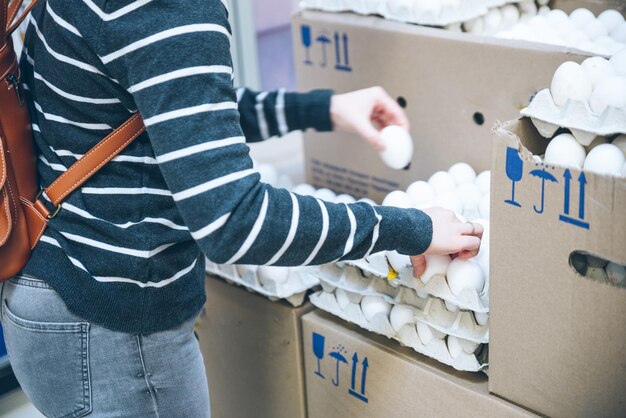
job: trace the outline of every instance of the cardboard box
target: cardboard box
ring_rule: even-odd
[[[532,153],[541,155],[549,142],[541,137],[528,118],[506,123],[495,130],[492,175],[490,307],[490,391],[546,415],[557,417],[594,416],[626,417],[626,324],[626,289],[583,278],[570,265],[570,254],[574,251],[582,251],[626,265],[626,179],[597,175],[558,167],[538,165],[531,159]]]
[[[329,88],[342,92],[379,85],[385,88],[391,96],[406,104],[406,111],[411,123],[415,148],[413,160],[408,170],[394,170],[385,166],[375,151],[354,135],[337,133],[329,134],[306,133],[305,142],[306,180],[318,187],[329,187],[335,191],[370,197],[380,202],[390,190],[406,188],[414,180],[427,178],[438,170],[446,170],[456,162],[465,161],[478,170],[490,169],[491,155],[491,129],[497,121],[517,118],[522,107],[526,106],[533,94],[549,85],[554,72],[563,61],[583,61],[586,57],[564,48],[521,41],[504,40],[394,22],[371,16],[360,16],[348,13],[331,13],[304,11],[293,16],[293,28],[297,75],[300,89]]]
[[[303,316],[304,344],[308,414],[309,418],[341,418],[348,417],[371,418],[391,417],[397,418],[432,417],[525,417],[536,416],[529,412],[488,393],[486,376],[481,373],[460,373],[381,336],[370,333],[321,311],[317,310]]]
[[[207,302],[197,328],[197,333],[204,359],[209,385],[211,401],[211,416],[217,418],[306,418],[306,405],[304,383],[304,373],[301,342],[302,338],[300,317],[312,309],[310,302],[296,309],[284,302],[274,302],[238,287],[232,286],[219,279],[207,277],[206,282]]]
[[[550,7],[561,9],[569,13],[578,8],[586,8],[592,11],[597,16],[603,11],[609,9],[614,9],[619,11],[626,15],[626,3],[622,0],[555,0],[550,3]]]

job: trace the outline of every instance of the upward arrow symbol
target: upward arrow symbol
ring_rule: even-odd
[[[351,388],[354,390],[356,386],[356,371],[358,364],[358,356],[356,352],[355,352],[352,358],[352,363],[353,361],[352,367],[351,384]]]
[[[569,215],[570,207],[570,185],[572,177],[569,169],[566,169],[564,173],[565,185],[564,207],[564,213],[565,215]]]
[[[578,178],[578,179],[580,186],[580,190],[579,199],[580,197],[579,206],[579,217],[582,221],[585,217],[585,190],[587,182],[584,172],[581,172],[581,173]]]

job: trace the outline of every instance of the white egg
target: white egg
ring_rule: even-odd
[[[553,9],[548,13],[546,17],[548,20],[553,26],[558,28],[559,26],[563,24],[563,22],[569,21],[569,17],[563,10],[557,9]]]
[[[260,173],[261,177],[261,181],[274,187],[277,185],[279,177],[278,171],[270,164],[259,164],[256,168],[259,173]]]
[[[432,330],[428,325],[419,321],[416,321],[416,328],[418,336],[422,343],[426,346],[430,344],[433,341],[434,337]]]
[[[623,152],[616,146],[612,144],[601,144],[593,149],[586,158],[583,167],[585,171],[592,172],[599,174],[608,175],[621,176],[621,172],[624,164],[626,163],[626,159]]]
[[[350,303],[350,301],[347,293],[344,289],[338,288],[336,288],[335,292],[335,296],[338,304],[341,309],[344,310],[347,308]]]
[[[456,191],[458,197],[460,198],[464,208],[473,207],[477,207],[481,200],[482,194],[476,184],[472,183],[466,183],[459,186]]]
[[[489,314],[488,313],[484,313],[474,312],[474,316],[477,324],[481,326],[485,326],[488,322],[489,318]]]
[[[257,270],[258,270],[258,266],[252,265],[236,265],[235,268],[239,276],[243,278],[243,277],[256,274]]]
[[[496,32],[500,29],[502,22],[502,14],[499,8],[491,8],[487,14],[483,16],[484,24],[484,30],[486,34],[492,34]]]
[[[444,300],[444,304],[447,310],[451,312],[457,312],[459,311],[459,307],[456,304],[446,300],[445,302]]]
[[[432,186],[428,183],[424,181],[415,181],[407,188],[406,192],[410,198],[411,198],[415,205],[418,205],[425,202],[432,202],[435,197],[435,192]]]
[[[265,266],[259,266],[257,273],[258,274],[258,278],[262,286],[266,286],[267,284],[272,282],[280,284],[286,283],[289,275],[290,269],[287,267]]]
[[[426,255],[426,268],[424,272],[420,277],[421,281],[426,284],[436,275],[446,276],[447,271],[449,266],[452,260],[449,255]]]
[[[554,101],[557,106],[563,106],[569,100],[576,100],[586,102],[592,94],[592,85],[590,80],[580,65],[572,61],[568,61],[560,65],[554,74],[551,85],[550,90]]]
[[[608,32],[606,28],[602,23],[595,19],[590,21],[582,28],[585,33],[590,40],[594,40],[600,37],[608,35]]]
[[[482,172],[476,177],[476,184],[480,191],[480,192],[484,194],[489,192],[490,190],[491,173],[490,170],[486,170]]]
[[[406,255],[400,254],[396,251],[387,251],[386,254],[387,259],[392,268],[397,272],[399,272],[406,268],[411,267],[411,262],[410,257]]]
[[[602,57],[592,57],[585,60],[581,65],[582,68],[594,87],[601,81],[615,75],[615,70],[610,64],[608,60]]]
[[[573,11],[572,11],[569,17],[574,24],[580,28],[583,28],[586,24],[595,19],[595,15],[589,10],[585,8],[579,8]]]
[[[607,274],[609,282],[610,282],[614,285],[621,286],[626,286],[626,266],[611,262],[606,265],[605,270]]]
[[[544,6],[539,7],[538,11],[538,15],[543,16],[547,16],[551,9],[547,6],[544,5]]]
[[[587,154],[593,149],[598,146],[604,144],[609,143],[607,138],[602,136],[598,136],[592,141],[590,145],[586,147],[586,150]]]
[[[474,260],[465,260],[458,258],[451,262],[448,268],[447,277],[448,284],[452,293],[455,295],[459,295],[463,290],[468,289],[481,293],[485,284],[485,274],[479,265]]]
[[[439,194],[452,191],[456,188],[456,184],[453,177],[449,173],[445,171],[438,171],[429,178],[428,183],[432,186],[434,190],[436,195]]]
[[[608,263],[608,261],[600,257],[598,257],[590,255],[586,255],[587,263],[589,267],[596,268],[604,268]]]
[[[400,208],[413,208],[413,202],[406,192],[398,190],[389,193],[385,198],[382,204],[385,206],[392,206]]]
[[[342,203],[349,204],[354,203],[356,202],[355,198],[350,195],[346,194],[339,194],[341,195],[337,195],[335,199],[335,203]]]
[[[481,217],[484,218],[489,219],[490,217],[490,193],[487,193],[482,197],[478,207],[478,211]]]
[[[626,107],[626,78],[616,76],[612,76],[599,82],[593,91],[592,95],[590,96],[589,103],[591,109],[595,114],[599,115],[603,113],[607,107],[620,108]]]
[[[570,134],[560,134],[551,140],[547,147],[544,159],[546,164],[551,164],[579,169],[583,167],[586,155],[584,147]]]
[[[483,17],[478,17],[463,23],[463,27],[465,31],[470,33],[479,35],[483,33],[484,31],[484,22],[482,18]]]
[[[502,18],[502,23],[501,28],[510,28],[514,26],[519,20],[520,16],[519,9],[515,6],[510,4],[504,6],[501,8]]]
[[[402,169],[408,166],[411,161],[413,154],[413,142],[409,133],[403,127],[392,125],[386,127],[381,131],[380,136],[382,142],[385,148],[380,154],[383,161],[386,165],[394,169]]]
[[[414,2],[411,0],[387,0],[387,4],[390,11],[393,15],[400,20],[407,21],[412,19],[413,6],[412,8]]]
[[[598,15],[597,20],[601,22],[606,28],[610,32],[624,22],[624,18],[620,12],[613,9],[609,9],[604,11]]]
[[[317,190],[316,190],[313,196],[321,200],[329,202],[334,202],[336,197],[336,195],[332,190],[325,188],[321,188]]]
[[[479,345],[479,343],[472,342],[468,340],[464,340],[451,335],[447,336],[447,346],[449,351],[452,358],[455,359],[462,353],[472,354],[476,350]]]
[[[624,22],[619,25],[610,32],[611,37],[617,41],[619,42],[626,43],[626,22]]]
[[[534,16],[537,14],[538,10],[536,3],[533,1],[523,1],[518,4],[518,5],[522,13],[529,16]]]
[[[458,214],[462,213],[463,209],[463,203],[459,196],[456,193],[456,191],[451,191],[437,195],[434,202],[435,206],[437,206],[448,209]]]
[[[441,14],[442,10],[442,3],[438,0],[423,0],[419,1],[415,1],[413,9],[414,14],[417,18],[419,16],[430,17],[437,17]]]
[[[416,322],[414,310],[410,306],[402,305],[394,305],[390,312],[390,322],[393,328],[398,333],[402,327],[408,324],[412,324]]]
[[[489,281],[490,271],[490,225],[489,220],[485,219],[477,219],[472,222],[481,224],[483,227],[483,233],[479,252],[473,259],[480,267],[485,275],[486,281]]]
[[[619,136],[615,138],[611,143],[621,149],[625,156],[626,156],[626,135],[619,135]]]
[[[304,196],[311,196],[315,194],[316,190],[314,187],[309,184],[305,183],[303,183],[293,188],[292,191],[293,193],[298,194]]]
[[[357,201],[360,202],[366,203],[372,206],[377,206],[377,203],[374,201],[368,198],[362,198]]]
[[[466,163],[456,163],[449,168],[448,172],[452,177],[456,184],[456,185],[460,185],[468,183],[473,183],[476,179],[476,173],[474,169],[470,165]]]
[[[611,57],[609,61],[613,67],[617,75],[622,77],[626,77],[626,48]]]
[[[368,295],[363,297],[361,301],[361,308],[364,315],[367,320],[370,321],[378,314],[383,314],[386,316],[390,314],[391,306],[383,297],[379,296]]]

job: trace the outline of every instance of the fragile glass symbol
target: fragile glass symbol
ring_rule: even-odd
[[[522,207],[515,199],[515,183],[520,181],[523,175],[523,162],[521,158],[517,149],[512,147],[507,147],[506,158],[506,175],[512,182],[512,194],[511,199],[504,200],[504,202],[517,207]]]
[[[321,366],[320,362],[324,357],[324,352],[325,336],[313,332],[312,336],[313,338],[313,352],[317,359],[317,369],[314,373],[323,379],[326,379],[321,372]]]
[[[312,40],[311,27],[307,25],[301,25],[301,34],[302,42],[305,48],[305,52],[306,56],[304,63],[309,65],[313,64],[310,57],[310,48],[312,44]]]

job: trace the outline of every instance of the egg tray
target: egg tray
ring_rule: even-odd
[[[295,307],[301,306],[304,302],[308,291],[319,285],[318,275],[316,272],[317,267],[300,267],[294,268],[284,267],[290,269],[287,279],[284,283],[279,283],[271,280],[262,286],[255,271],[251,269],[247,269],[244,274],[240,275],[235,265],[222,265],[206,260],[206,272],[215,275],[224,279],[231,284],[235,284],[262,295],[273,301],[284,299]]]
[[[363,296],[381,296],[389,303],[393,305],[404,305],[413,308],[415,319],[443,333],[478,343],[489,343],[489,329],[488,324],[478,325],[473,312],[458,309],[449,311],[443,300],[432,296],[420,297],[414,289],[402,286],[398,286],[393,283],[381,278],[365,278],[357,268],[349,266],[343,269],[334,265],[330,264],[321,267],[318,271],[320,282],[323,290],[332,293],[338,288],[345,290],[351,303],[360,303]]]
[[[426,285],[419,279],[414,278],[412,268],[408,267],[398,272],[396,278],[391,281],[400,285],[414,289],[422,297],[429,295],[435,296],[449,303],[456,305],[463,310],[468,310],[480,313],[485,313],[489,312],[489,280],[486,279],[485,288],[481,294],[472,289],[465,289],[457,295],[453,294],[448,285],[445,276],[439,275],[433,276]],[[348,264],[356,267],[362,270],[367,277],[372,275],[382,278],[388,278],[390,270],[387,259],[383,253],[377,253],[369,256],[364,259],[346,262]]]
[[[487,9],[484,5],[484,0],[463,0],[456,6],[449,5],[442,8],[440,14],[436,15],[429,12],[423,13],[416,15],[413,10],[404,15],[400,15],[389,9],[387,2],[381,2],[375,7],[368,7],[363,0],[359,2],[342,0],[303,0],[300,4],[300,8],[315,9],[331,12],[349,11],[364,15],[380,15],[387,19],[407,23],[434,26],[443,26],[455,23],[460,23],[477,17],[487,13]],[[418,2],[423,0],[415,0]]]
[[[446,334],[423,324],[430,332],[425,331],[425,327],[420,327],[422,334],[428,333],[432,335],[432,339],[425,345],[415,323],[403,326],[397,333],[392,327],[387,316],[382,313],[375,315],[369,322],[365,317],[359,305],[351,302],[345,309],[341,309],[337,302],[334,294],[324,291],[320,291],[311,295],[310,299],[313,305],[342,319],[355,324],[369,331],[383,335],[413,349],[417,352],[437,360],[458,370],[463,371],[477,372],[483,370],[487,365],[488,344],[480,344],[473,353],[461,352],[454,358],[448,348]]]
[[[570,129],[574,137],[584,146],[588,146],[596,136],[606,136],[616,134],[626,133],[626,109],[621,109],[609,107],[600,115],[595,115],[591,110],[587,102],[568,100],[563,107],[557,106],[554,102],[549,89],[544,89],[537,93],[527,108],[521,109],[521,114],[530,118],[541,135],[550,139],[556,132],[561,127]]]

